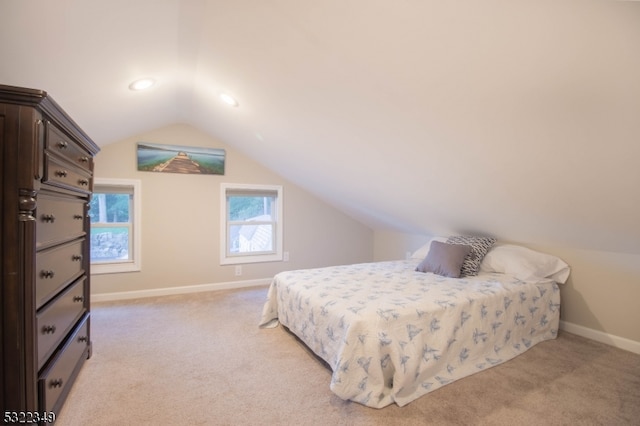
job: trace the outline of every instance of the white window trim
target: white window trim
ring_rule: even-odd
[[[137,179],[96,178],[94,178],[94,190],[101,185],[110,186],[120,186],[133,188],[133,239],[131,243],[133,246],[133,259],[128,261],[104,263],[91,263],[91,275],[130,272],[137,272],[141,270],[141,216],[142,218],[141,209],[141,181]]]
[[[220,183],[220,265],[226,265],[281,261],[283,260],[283,187],[278,185],[231,184],[229,183]],[[230,190],[249,190],[277,192],[276,209],[275,249],[275,253],[234,256],[227,256],[227,251],[228,237],[227,232],[228,228],[227,223],[227,192]]]

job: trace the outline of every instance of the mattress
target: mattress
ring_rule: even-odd
[[[275,276],[270,286],[260,322],[261,327],[274,327],[281,323],[302,340],[311,350],[328,363],[332,371],[330,389],[342,399],[354,401],[370,407],[381,408],[394,403],[401,406],[454,381],[508,361],[540,342],[557,337],[560,307],[560,294],[557,284],[551,280],[525,281],[501,273],[482,273],[475,277],[451,278],[415,271],[418,260],[368,263],[282,272]]]

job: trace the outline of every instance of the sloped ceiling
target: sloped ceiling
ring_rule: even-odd
[[[170,123],[186,122],[232,146],[374,228],[426,233],[477,231],[516,241],[640,254],[640,2],[344,0],[177,0],[43,1],[0,1],[0,83],[47,90],[97,143],[102,146]],[[127,90],[131,80],[149,75],[159,83],[146,93]],[[241,106],[230,109],[216,97],[223,90],[235,95]]]

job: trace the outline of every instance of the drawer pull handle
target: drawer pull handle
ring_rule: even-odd
[[[82,342],[83,343],[88,341],[88,337],[86,336],[82,336],[78,337],[78,342]]]
[[[73,255],[72,258],[73,261],[81,261],[82,259],[82,255]]]
[[[82,179],[77,182],[82,186],[87,186],[89,183],[89,181],[85,179]]]
[[[44,327],[43,325],[42,332],[44,334],[54,334],[56,330],[56,326],[54,325],[45,325]]]
[[[82,302],[84,299],[84,297],[82,296],[74,296],[73,298],[73,302]]]
[[[89,158],[85,156],[83,156],[79,158],[78,161],[82,163],[87,163],[89,160]]]
[[[77,214],[73,216],[73,219],[77,220],[81,220],[84,218],[82,217],[84,216],[80,215]]]
[[[43,222],[48,222],[52,223],[55,222],[55,216],[52,214],[44,214],[42,217]]]
[[[62,387],[63,383],[63,380],[61,379],[52,379],[51,381],[50,379],[49,386],[52,388],[57,388]]]
[[[53,278],[55,274],[56,273],[52,270],[42,270],[41,273],[41,277],[46,279],[49,278]]]
[[[61,177],[67,177],[68,173],[66,170],[58,170],[54,173],[58,176]]]
[[[65,141],[62,140],[58,142],[58,147],[61,149],[66,149],[68,145],[69,144]]]

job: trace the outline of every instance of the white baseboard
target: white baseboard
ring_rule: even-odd
[[[640,354],[640,342],[635,341],[585,327],[564,321],[560,321],[560,329],[570,333],[574,334],[600,342],[638,354]]]
[[[165,288],[120,292],[91,294],[91,302],[100,302],[132,299],[182,294],[210,291],[233,289],[267,285],[271,284],[272,278],[260,279],[217,283]]]

